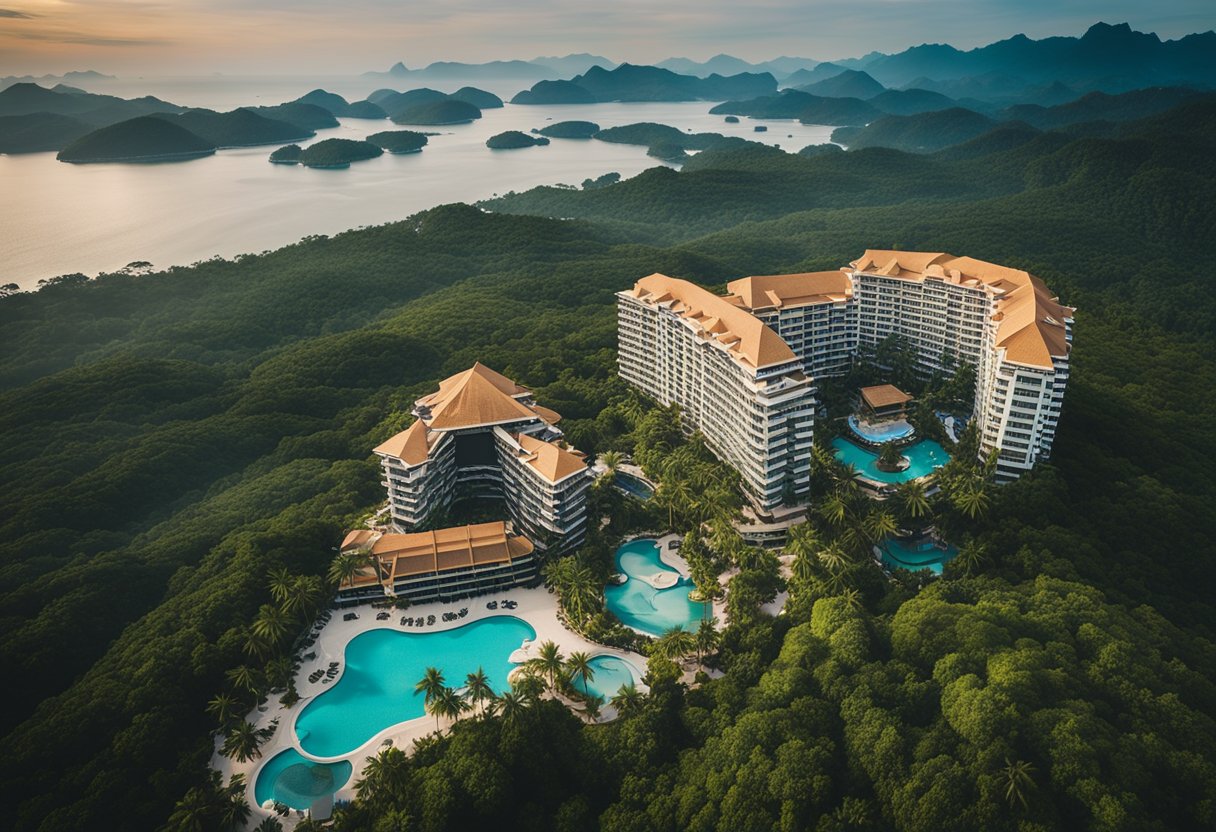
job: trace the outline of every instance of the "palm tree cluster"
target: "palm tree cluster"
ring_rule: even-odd
[[[300,630],[303,623],[316,615],[325,590],[320,579],[314,576],[294,575],[285,568],[277,568],[267,574],[267,588],[271,601],[263,605],[248,629],[243,647],[245,653],[262,667],[247,663],[226,670],[229,688],[210,699],[207,710],[217,721],[226,738],[220,750],[227,756],[243,761],[260,757],[260,745],[273,733],[271,729],[256,730],[241,718],[242,714],[263,698],[268,691],[286,689],[292,695],[295,666],[289,652],[292,634]]]
[[[246,782],[243,774],[233,774],[225,786],[220,772],[210,769],[204,782],[190,789],[177,803],[164,828],[169,832],[206,832],[217,829],[227,831],[244,829],[253,811],[246,798]]]
[[[477,712],[477,718],[484,719],[497,715],[509,722],[516,722],[541,694],[529,676],[519,680],[511,688],[500,695],[496,695],[483,668],[479,667],[476,671],[466,675],[462,692],[447,685],[443,671],[434,667],[427,667],[423,676],[415,685],[415,692],[424,695],[424,705],[427,712],[435,717],[437,730],[441,719],[448,719],[454,724],[467,712]],[[559,653],[558,665],[562,664]]]
[[[600,612],[604,607],[603,592],[603,583],[591,569],[574,556],[568,556],[559,558],[545,565],[542,572],[546,584],[558,594],[559,602],[570,622],[576,629],[581,628],[589,618]]]

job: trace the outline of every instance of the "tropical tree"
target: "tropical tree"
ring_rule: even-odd
[[[846,554],[840,546],[836,544],[832,544],[820,550],[817,556],[820,562],[829,573],[834,574],[841,574],[847,569],[850,564],[849,560]]]
[[[627,716],[639,712],[644,701],[644,696],[633,683],[631,683],[620,687],[615,695],[611,698],[610,703],[620,715]]]
[[[248,691],[257,695],[261,687],[262,681],[259,674],[253,669],[246,665],[242,665],[226,671],[226,676],[233,685],[237,687]]]
[[[611,449],[600,454],[600,460],[604,465],[607,471],[614,472],[617,470],[622,461],[622,455],[618,452]]]
[[[166,824],[166,829],[175,832],[206,832],[214,826],[217,812],[217,797],[220,775],[218,771],[211,771],[208,786],[198,786],[190,788],[176,804]]]
[[[292,618],[282,607],[271,605],[263,605],[252,625],[252,633],[264,639],[272,645],[278,644],[287,633],[292,624]]]
[[[1028,795],[1035,787],[1033,776],[1035,768],[1031,763],[1021,760],[1011,761],[1006,757],[1006,764],[1000,771],[1000,781],[1004,787],[1005,796],[1011,807],[1015,807],[1020,804],[1024,810],[1028,808]]]
[[[854,611],[860,611],[863,606],[862,596],[858,590],[854,588],[849,588],[841,594],[848,608]]]
[[[335,586],[340,586],[351,583],[355,577],[359,574],[366,564],[366,558],[358,554],[344,553],[335,557],[329,567],[327,574],[328,581]]]
[[[581,676],[584,696],[589,695],[588,686],[589,682],[593,680],[595,672],[593,667],[590,663],[591,658],[588,653],[582,651],[572,652],[566,662],[566,671],[572,677],[577,675]]]
[[[466,677],[465,694],[471,704],[475,707],[479,706],[494,699],[494,693],[483,668],[479,666],[477,670]]]
[[[405,753],[395,747],[390,746],[382,749],[375,757],[368,758],[362,773],[362,777],[355,785],[361,799],[373,803],[392,798],[400,794],[407,782],[409,761]]]
[[[970,577],[987,557],[987,546],[973,539],[966,542],[960,549],[955,559],[961,569]]]
[[[502,719],[509,724],[517,723],[528,708],[530,700],[526,694],[513,689],[505,692],[499,697],[497,710]]]
[[[557,685],[557,681],[564,671],[565,665],[563,656],[555,642],[548,640],[540,645],[537,656],[529,662],[540,674],[547,678],[549,686],[555,688]]]
[[[989,498],[982,484],[978,483],[973,483],[969,485],[959,488],[954,492],[952,501],[957,509],[967,517],[973,520],[986,512],[989,504]]]
[[[237,773],[231,776],[228,784],[225,789],[219,815],[222,827],[229,830],[243,830],[253,812],[245,795],[246,787],[244,774]]]
[[[716,648],[720,640],[720,634],[716,628],[717,618],[702,619],[694,638],[698,665],[702,665],[704,657]]]
[[[923,483],[918,480],[910,480],[899,486],[897,490],[897,500],[904,514],[910,519],[919,519],[927,516],[930,510],[930,503]]]
[[[254,829],[254,832],[283,832],[282,824],[276,817],[268,816],[261,821]]]
[[[226,725],[236,716],[239,703],[237,698],[227,693],[220,693],[213,697],[208,703],[206,707],[207,712],[216,718],[221,725]]]
[[[252,630],[246,634],[245,642],[243,646],[244,652],[248,655],[263,659],[272,652],[273,646],[266,637]]]
[[[268,573],[268,587],[274,601],[280,604],[284,603],[290,595],[294,584],[294,579],[290,572],[284,567],[280,567]]]
[[[842,494],[839,489],[832,492],[819,507],[820,515],[833,526],[838,527],[843,524],[848,515],[849,504]]]
[[[240,762],[257,758],[260,754],[260,747],[264,737],[253,724],[245,720],[241,720],[230,727],[221,748],[221,753]]]
[[[897,529],[897,524],[894,518],[888,511],[871,511],[866,517],[864,522],[866,534],[871,542],[876,543],[893,534]]]
[[[286,598],[280,602],[284,611],[290,615],[306,615],[312,612],[320,599],[322,590],[319,579],[315,576],[300,575],[293,581]]]
[[[678,663],[686,656],[694,651],[696,647],[696,641],[694,635],[678,626],[675,626],[664,632],[651,646],[651,652],[671,661]]]
[[[458,722],[461,714],[469,708],[468,704],[453,688],[445,687],[431,704],[433,713],[435,713],[438,721],[439,716],[446,717],[454,722]]]
[[[427,667],[424,672],[424,676],[415,684],[415,693],[422,693],[424,697],[424,705],[428,706],[438,698],[446,688],[446,681],[442,671],[434,667]]]

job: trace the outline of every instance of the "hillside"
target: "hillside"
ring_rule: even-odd
[[[340,126],[335,116],[326,109],[311,104],[296,102],[290,102],[272,106],[245,107],[245,109],[271,119],[292,124],[304,130],[316,130]]]
[[[329,112],[336,117],[343,117],[369,119],[382,119],[387,117],[386,112],[376,103],[368,100],[351,103],[341,96],[322,89],[317,89],[308,93],[291,103],[307,104],[319,107]]]
[[[541,81],[529,90],[516,95],[511,102],[518,104],[553,104],[622,101],[627,102],[717,100],[773,94],[776,90],[776,80],[769,73],[745,73],[729,76],[712,74],[704,78],[691,75],[682,75],[660,67],[634,65],[626,63],[611,70],[596,66],[567,81]]]
[[[886,88],[867,73],[859,70],[845,70],[823,79],[798,87],[799,90],[818,96],[825,97],[870,99],[884,92]]]
[[[149,162],[185,160],[213,154],[216,148],[215,144],[193,133],[186,128],[157,116],[142,116],[98,129],[75,140],[58,153],[57,159],[64,162],[84,163],[93,162]]]
[[[977,138],[993,129],[998,123],[978,113],[961,108],[907,116],[885,116],[863,127],[855,128],[843,128],[833,132],[831,140],[846,144],[850,150],[872,147],[886,147],[913,153],[933,152]]]
[[[506,131],[495,135],[486,140],[486,147],[497,150],[520,149],[537,146],[545,146],[549,144],[549,139],[541,136],[531,136],[520,131]]]
[[[151,96],[134,99],[123,99],[106,95],[97,95],[61,85],[49,89],[33,83],[14,83],[0,92],[0,152],[15,153],[57,150],[94,129],[143,115],[155,113],[179,113],[184,109]]]
[[[430,101],[404,106],[394,110],[392,121],[399,124],[410,124],[439,126],[466,123],[482,118],[480,108],[466,102],[446,98],[441,100]]]
[[[24,153],[57,150],[95,129],[93,125],[70,116],[48,113],[33,113],[24,115],[0,116],[0,153]]]
[[[323,168],[347,168],[353,162],[368,160],[382,155],[384,151],[380,145],[367,141],[361,141],[337,138],[332,138],[317,142],[304,148],[298,157],[298,163],[306,167]]]
[[[481,110],[502,108],[505,104],[500,97],[490,92],[473,87],[465,86],[452,93],[448,97],[453,100],[462,101],[473,105]]]
[[[535,131],[540,135],[551,138],[586,139],[590,139],[600,130],[600,126],[594,122],[584,121],[564,121],[547,125]]]
[[[421,151],[428,143],[428,137],[424,134],[413,131],[403,130],[383,131],[367,136],[365,140],[393,154],[413,153]]]
[[[158,115],[158,117],[181,126],[218,148],[255,146],[291,142],[311,137],[315,132],[284,121],[271,118],[244,108],[240,108],[224,114],[209,110],[192,110],[176,115]]]

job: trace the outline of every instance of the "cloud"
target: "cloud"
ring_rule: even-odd
[[[32,19],[37,16],[21,11],[17,10],[0,8],[0,19],[6,18],[9,19]]]

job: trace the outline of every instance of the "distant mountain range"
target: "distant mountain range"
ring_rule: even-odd
[[[529,90],[520,93],[511,100],[515,104],[565,104],[569,103],[720,100],[727,98],[767,95],[776,92],[777,82],[770,73],[741,73],[729,76],[713,75],[704,78],[681,74],[659,67],[622,64],[611,71],[595,65],[584,73],[566,81],[540,81]]]
[[[29,75],[21,76],[7,76],[0,78],[0,91],[18,83],[31,83],[49,86],[64,84],[84,83],[91,81],[113,80],[115,76],[107,75],[91,70],[84,71],[72,71],[60,76],[54,75],[33,76]]]

